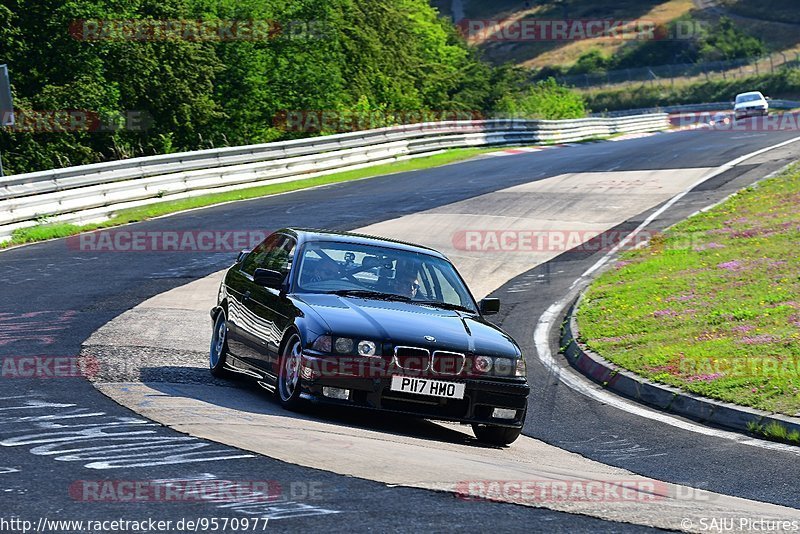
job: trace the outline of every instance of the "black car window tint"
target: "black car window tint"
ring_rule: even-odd
[[[292,263],[294,258],[294,254],[296,247],[296,240],[288,236],[283,248],[286,253],[286,257],[284,263],[280,269],[284,274],[288,273],[291,269]]]
[[[283,242],[285,236],[273,234],[269,236],[250,253],[245,260],[240,271],[252,276],[256,268],[261,268],[270,253]]]
[[[294,240],[287,236],[282,236],[280,241],[268,251],[259,267],[274,270],[285,274],[289,271],[294,245]]]

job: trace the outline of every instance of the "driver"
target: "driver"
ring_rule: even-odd
[[[320,282],[337,279],[340,275],[339,269],[334,264],[329,261],[323,260],[317,260],[314,264],[307,276],[306,281],[310,283]]]
[[[411,298],[415,298],[419,291],[420,285],[417,277],[415,273],[417,272],[414,265],[410,263],[405,265],[400,265],[398,261],[394,283],[393,291],[397,294]]]

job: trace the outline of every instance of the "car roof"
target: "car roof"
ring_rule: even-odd
[[[350,243],[354,244],[389,247],[395,249],[435,256],[443,259],[447,259],[443,254],[431,248],[398,240],[356,233],[325,230],[320,229],[288,227],[275,231],[281,233],[289,234],[296,237],[299,245],[305,242],[314,241],[324,241]]]
[[[750,91],[752,92],[747,92],[738,94],[737,97],[737,98],[743,96],[752,95],[756,95],[762,97],[763,97],[762,93],[759,91]]]

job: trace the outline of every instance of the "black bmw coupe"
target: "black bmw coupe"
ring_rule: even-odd
[[[483,317],[498,312],[500,300],[485,298],[477,304],[454,266],[441,254],[426,247],[357,234],[291,228],[276,231],[254,249],[243,253],[226,273],[211,314],[214,325],[210,351],[210,368],[215,377],[235,373],[251,376],[274,394],[280,404],[292,410],[305,401],[353,406],[471,424],[478,440],[495,445],[508,445],[517,439],[524,424],[529,390],[524,357],[514,340]]]

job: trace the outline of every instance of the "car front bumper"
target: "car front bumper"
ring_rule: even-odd
[[[768,114],[768,109],[762,108],[744,108],[736,110],[734,112],[736,118],[743,118],[751,116],[762,116]]]
[[[302,381],[302,397],[314,403],[357,407],[409,415],[431,419],[468,423],[486,424],[520,429],[524,423],[530,387],[524,378],[495,379],[436,375],[423,375],[422,378],[465,384],[464,398],[460,399],[406,393],[391,390],[391,377],[401,372],[390,373],[385,376],[350,376],[342,374],[327,373],[323,376],[310,376],[308,371]],[[336,388],[347,391],[347,398],[334,398],[325,394],[326,388]],[[304,366],[313,361],[305,369],[316,368],[313,363],[319,363],[315,356],[303,353]],[[513,411],[513,418],[493,417],[495,408]]]

